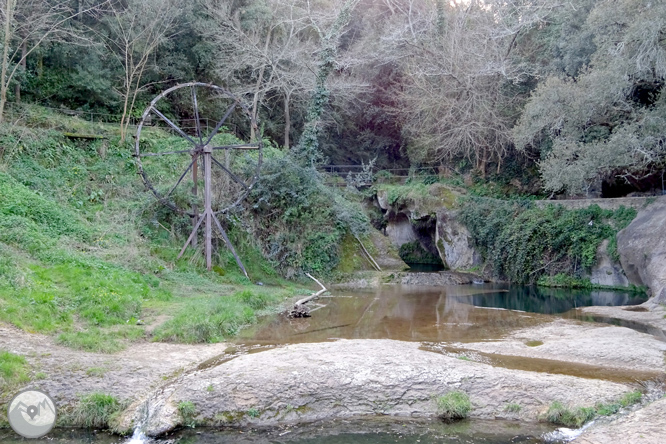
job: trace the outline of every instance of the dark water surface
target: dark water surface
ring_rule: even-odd
[[[537,444],[557,441],[546,438],[554,429],[551,425],[535,423],[526,424],[513,421],[469,420],[448,424],[435,420],[414,421],[410,420],[396,420],[389,418],[374,419],[343,421],[337,420],[304,425],[270,429],[220,429],[206,428],[184,429],[171,434],[160,440],[134,440],[105,433],[98,433],[77,429],[56,429],[46,437],[38,440],[29,440],[21,439],[9,431],[0,431],[0,439],[7,444],[48,441],[53,443],[72,444],[152,443],[159,444],[369,444],[395,443],[442,444],[505,444],[514,443]]]

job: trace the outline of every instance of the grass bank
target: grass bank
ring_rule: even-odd
[[[0,125],[0,322],[10,323],[26,331],[53,335],[59,344],[78,349],[100,352],[116,352],[133,341],[152,340],[187,342],[212,342],[231,338],[244,325],[254,322],[257,316],[277,306],[287,298],[306,292],[298,284],[281,278],[270,261],[265,259],[256,238],[239,221],[228,220],[230,235],[251,276],[251,281],[239,272],[233,257],[218,239],[213,272],[204,270],[201,252],[189,250],[180,260],[177,255],[191,227],[189,218],[172,213],[156,202],[138,178],[129,145],[120,143],[116,127],[56,115],[37,107],[26,107],[21,115],[12,116],[13,123]],[[151,128],[151,143],[165,147],[180,143],[179,139]],[[72,139],[63,133],[102,134],[104,139]],[[172,164],[155,165],[155,174],[171,175]]]

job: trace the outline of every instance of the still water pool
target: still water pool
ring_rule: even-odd
[[[338,338],[351,339],[389,339],[428,342],[474,342],[500,339],[515,329],[533,326],[552,320],[554,316],[581,317],[576,308],[594,305],[631,305],[643,303],[647,298],[634,293],[610,291],[570,290],[485,284],[475,285],[428,287],[390,285],[371,291],[335,291],[332,296],[322,298],[313,307],[312,318],[292,319],[280,315],[267,317],[257,325],[242,332],[237,342],[247,344],[279,344],[326,341]]]

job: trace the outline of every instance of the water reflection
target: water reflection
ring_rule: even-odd
[[[319,301],[322,305],[313,312],[312,318],[300,319],[289,319],[283,316],[270,316],[253,328],[245,331],[239,341],[245,343],[266,343],[277,344],[303,342],[319,342],[337,338],[354,339],[388,339],[439,342],[445,341],[470,342],[498,339],[515,329],[533,326],[552,319],[550,315],[564,313],[576,307],[592,305],[616,305],[635,304],[645,301],[630,293],[603,291],[575,291],[514,286],[480,285],[429,287],[399,286],[383,286],[373,292],[341,292]]]

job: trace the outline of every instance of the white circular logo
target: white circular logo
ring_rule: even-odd
[[[55,404],[48,394],[36,389],[30,389],[21,392],[16,395],[9,404],[8,411],[8,417],[10,425],[15,432],[24,437],[29,438],[38,438],[47,434],[53,427],[56,421],[56,409]]]

